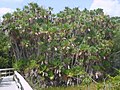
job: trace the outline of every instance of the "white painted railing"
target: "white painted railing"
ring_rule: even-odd
[[[13,75],[13,81],[14,79],[17,85],[20,90],[33,90],[31,87],[21,75],[16,71],[14,71],[14,68],[7,68],[5,69],[0,69],[0,79],[2,79],[4,77]]]
[[[17,85],[20,90],[33,90],[31,87],[21,75],[16,71],[14,71],[14,80],[16,81]]]
[[[14,75],[14,68],[8,68],[4,69],[0,69],[0,78],[8,76]]]

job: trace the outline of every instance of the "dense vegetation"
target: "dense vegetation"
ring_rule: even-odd
[[[4,32],[3,33],[1,29],[0,31],[0,68],[11,67],[12,66],[12,62],[9,51],[10,47],[9,48],[9,43],[8,36],[6,36]]]
[[[23,10],[18,8],[12,13],[8,13],[3,16],[3,20],[0,28],[0,35],[3,37],[0,37],[0,68],[8,67],[12,66],[22,73],[24,76],[29,77],[30,83],[31,81],[34,85],[38,85],[41,87],[56,86],[60,86],[77,85],[83,83],[87,85],[93,82],[98,83],[95,81],[100,81],[111,80],[116,81],[116,79],[113,80],[113,77],[117,78],[117,84],[120,79],[119,77],[120,61],[119,59],[120,55],[120,48],[119,44],[120,36],[119,17],[112,17],[105,15],[102,9],[93,10],[89,10],[85,9],[81,11],[77,8],[72,9],[67,7],[62,11],[56,14],[52,14],[52,8],[50,7],[47,9],[40,7],[35,3],[29,3],[29,5],[24,7]]]

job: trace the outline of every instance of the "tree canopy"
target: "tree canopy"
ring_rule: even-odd
[[[118,51],[119,46],[115,43],[119,41],[119,38],[118,38],[114,40],[116,33],[118,29],[118,22],[116,18],[112,18],[108,15],[105,15],[102,9],[90,10],[85,9],[81,12],[78,8],[74,8],[72,9],[68,7],[67,7],[62,11],[56,14],[52,13],[53,8],[49,7],[48,9],[44,9],[44,8],[39,6],[35,3],[29,3],[28,6],[24,6],[22,10],[18,8],[12,13],[8,13],[3,16],[3,21],[1,26],[1,30],[7,33],[5,36],[7,35],[7,40],[1,36],[0,39],[1,40],[5,39],[4,43],[0,42],[0,46],[5,46],[9,46],[4,50],[8,50],[13,59],[23,64],[16,65],[23,69],[21,70],[29,71],[29,69],[38,69],[38,72],[41,76],[42,77],[46,79],[46,77],[52,80],[56,81],[65,75],[67,78],[70,77],[74,78],[75,77],[79,77],[84,74],[87,73],[92,77],[95,79],[95,75],[97,71],[103,72],[104,73],[109,72],[111,65],[110,56],[114,50],[115,52],[114,47],[118,46],[116,50]],[[0,47],[0,54],[2,51],[2,55],[3,53],[4,48]],[[9,43],[5,42],[9,40]],[[55,78],[58,77],[60,78]]]

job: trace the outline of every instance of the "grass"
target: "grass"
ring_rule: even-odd
[[[38,90],[97,90],[97,88],[95,84],[92,84],[88,87],[84,85],[75,86],[63,87],[52,87],[41,89]]]
[[[118,86],[111,83],[111,85],[110,87],[108,83],[104,84],[104,82],[99,82],[98,84],[92,83],[88,86],[84,84],[74,86],[62,87],[51,87],[45,88],[41,88],[37,85],[33,85],[28,79],[29,84],[33,87],[31,88],[34,88],[34,90],[120,90],[120,83]]]
[[[89,87],[83,84],[74,86],[62,87],[54,87],[42,88],[38,87],[40,86],[34,85],[28,80],[29,84],[33,87],[31,88],[34,88],[34,90],[98,90],[97,87],[97,85],[93,83],[90,84]],[[100,89],[99,88],[99,90],[100,90]]]

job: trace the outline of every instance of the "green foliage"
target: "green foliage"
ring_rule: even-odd
[[[9,64],[8,58],[0,57],[0,68],[4,68],[9,67],[8,62]]]
[[[13,66],[16,70],[20,72],[20,71],[24,71],[25,68],[27,68],[27,61],[25,60],[20,60],[16,61],[13,65]]]
[[[38,73],[43,75],[41,76],[45,78],[49,78],[50,80],[54,80],[57,72],[57,75],[59,70],[60,75],[61,73],[60,78],[61,78],[65,75],[70,78],[74,78],[83,75],[86,71],[88,74],[92,73],[94,77],[95,75],[94,71],[95,72],[100,71],[106,72],[109,68],[110,70],[111,64],[109,58],[110,54],[111,56],[112,51],[117,51],[113,49],[119,49],[119,44],[114,44],[119,41],[119,35],[116,34],[118,27],[117,21],[107,15],[104,15],[104,13],[102,9],[90,10],[90,11],[86,9],[82,11],[81,12],[78,8],[74,8],[72,9],[67,7],[62,11],[56,14],[51,13],[53,9],[51,7],[47,10],[42,7],[38,6],[37,3],[29,3],[27,7],[26,5],[22,10],[18,8],[12,14],[8,13],[7,14],[3,16],[2,29],[3,31],[7,31],[10,42],[10,48],[4,47],[6,48],[2,48],[2,46],[6,46],[6,43],[5,45],[1,42],[0,50],[5,50],[5,53],[8,49],[10,50],[12,55],[16,61],[14,65],[15,68],[20,71],[25,70],[29,70],[36,68],[38,69]],[[91,81],[89,78],[85,78],[84,82],[88,85]],[[5,63],[7,63],[7,59],[5,59]],[[115,40],[113,39],[115,36]]]
[[[12,60],[11,60],[8,52],[10,47],[10,44],[7,36],[2,32],[1,27],[0,29],[0,68],[3,68],[12,67]]]
[[[27,66],[31,69],[39,67],[38,66],[37,61],[35,60],[30,60]]]
[[[88,84],[89,86],[92,81],[91,78],[87,77],[85,77],[83,81],[84,84],[88,86]]]
[[[112,18],[115,24],[116,21],[116,24],[117,30],[118,31],[114,32],[113,43],[113,47],[111,56],[109,57],[111,61],[112,65],[112,67],[114,67],[120,69],[120,40],[119,42],[120,38],[120,32],[119,27],[120,29],[120,24],[119,20],[120,18],[118,17],[114,17]]]
[[[115,44],[114,49],[116,51],[120,50],[120,44],[119,46],[120,42],[119,43],[120,39],[120,31],[118,31],[115,36],[114,39],[114,46]]]
[[[38,68],[40,66],[38,65],[36,60],[26,60],[22,59],[24,60],[17,60],[13,65],[13,66],[16,70],[20,72],[21,71],[25,73],[26,73],[31,70],[35,68]]]

